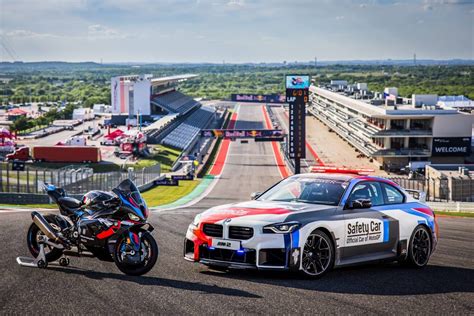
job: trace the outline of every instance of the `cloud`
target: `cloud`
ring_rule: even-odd
[[[433,9],[433,6],[438,5],[470,5],[474,4],[474,1],[472,0],[424,0],[423,2],[423,6],[424,10],[426,8],[430,10]]]
[[[271,61],[312,59],[316,51],[319,60],[332,59],[358,59],[403,58],[407,56],[405,47],[410,46],[421,56],[436,58],[472,57],[472,42],[464,39],[472,37],[473,0],[344,0],[340,1],[322,0],[299,0],[298,5],[301,9],[296,16],[287,13],[295,11],[295,2],[285,0],[68,0],[0,0],[1,20],[0,35],[7,39],[24,60],[92,60],[100,56],[107,60],[124,61],[219,61],[223,59],[230,61]],[[378,39],[385,36],[395,36],[399,46],[391,48],[380,46]],[[305,50],[282,49],[282,39],[289,48],[303,40],[308,44]],[[392,19],[387,24],[387,16],[403,16],[403,19]],[[333,40],[326,45],[321,45],[329,36]],[[298,25],[298,32],[287,25]],[[246,43],[247,49],[241,50],[242,42]],[[352,18],[356,9],[358,18]],[[341,50],[341,44],[348,49]]]
[[[241,7],[245,6],[245,4],[244,0],[230,0],[227,4],[227,6],[234,7]]]
[[[88,25],[88,38],[91,39],[108,39],[125,38],[128,36],[127,35],[121,33],[115,29],[107,27],[103,25],[99,24]]]
[[[5,32],[5,35],[9,37],[16,38],[36,38],[55,37],[59,37],[58,35],[47,33],[39,33],[28,30],[20,29],[16,29],[11,31]]]
[[[431,2],[438,3],[438,4],[451,5],[461,5],[470,4],[474,4],[474,1],[470,0],[431,0]]]

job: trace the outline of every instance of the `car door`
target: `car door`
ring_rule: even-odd
[[[348,264],[385,258],[393,257],[397,255],[397,248],[399,229],[397,220],[388,216],[380,211],[385,208],[385,197],[381,183],[376,181],[365,181],[355,184],[347,200],[344,210],[344,222],[345,234],[341,249],[341,264]],[[353,203],[358,200],[370,200],[370,206]]]

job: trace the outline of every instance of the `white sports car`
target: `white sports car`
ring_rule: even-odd
[[[434,212],[426,205],[415,199],[395,183],[383,178],[359,175],[357,171],[337,169],[335,174],[328,168],[324,172],[296,175],[283,180],[262,193],[257,193],[252,201],[214,207],[196,216],[188,228],[184,244],[184,259],[213,267],[294,270],[298,270],[310,276],[319,277],[335,267],[380,260],[398,261],[418,267],[426,265],[437,244],[437,224]]]

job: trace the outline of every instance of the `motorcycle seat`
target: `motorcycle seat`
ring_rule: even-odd
[[[59,205],[68,213],[72,214],[78,209],[81,207],[81,201],[71,197],[62,197],[58,199],[58,201]]]

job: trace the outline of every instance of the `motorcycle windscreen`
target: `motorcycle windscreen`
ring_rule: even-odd
[[[139,191],[135,184],[129,179],[125,179],[127,180],[122,181],[114,191],[121,194],[124,197],[135,207],[139,209],[146,219],[148,216],[148,208]]]

